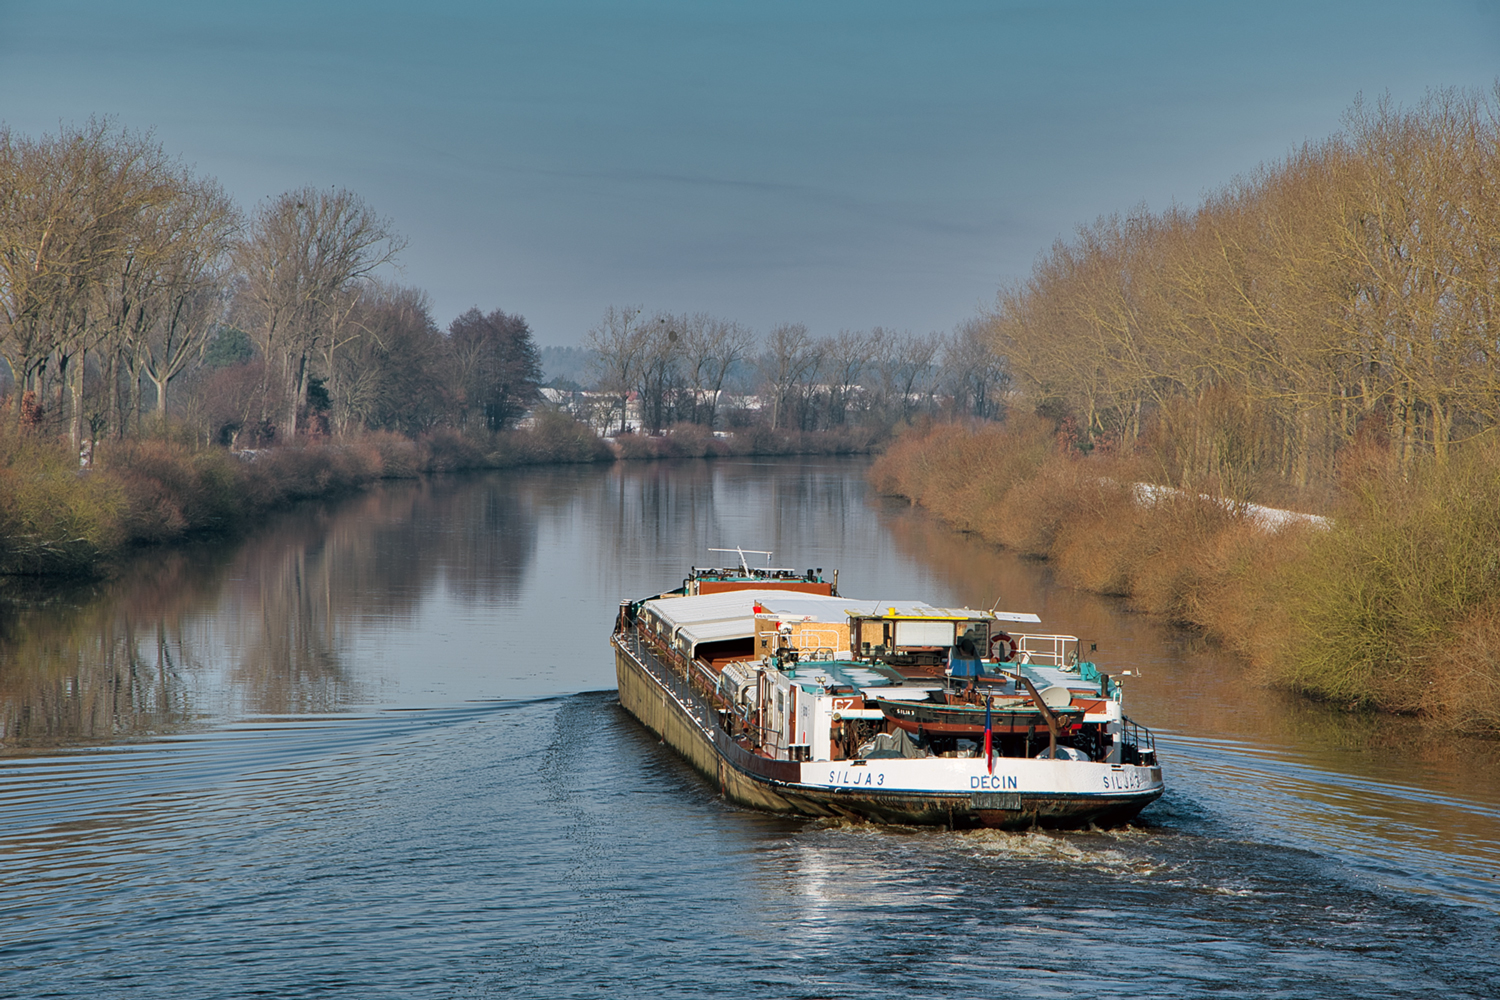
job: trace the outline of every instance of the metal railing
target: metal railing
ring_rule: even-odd
[[[1154,736],[1148,728],[1125,718],[1121,724],[1121,742],[1127,759],[1133,753],[1135,760],[1124,759],[1123,763],[1155,765],[1157,762]]]
[[[716,710],[711,701],[695,688],[690,681],[673,670],[632,630],[616,635],[616,641],[664,688],[668,691],[684,710],[711,738],[716,724]]]
[[[1021,633],[1010,633],[1018,644],[1016,654],[1017,658],[1024,652],[1029,658],[1028,662],[1059,667],[1066,667],[1077,661],[1079,640],[1076,636],[1066,635],[1044,635]],[[1069,657],[1069,643],[1072,647],[1072,658]]]

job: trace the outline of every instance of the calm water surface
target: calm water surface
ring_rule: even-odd
[[[1437,736],[1407,722],[1335,714],[1263,691],[1230,659],[1105,601],[1051,586],[1044,568],[995,552],[868,493],[859,461],[721,462],[522,472],[388,487],[348,502],[293,511],[242,544],[152,555],[108,585],[56,594],[12,584],[0,634],[0,996],[70,997],[871,996],[1500,997],[1500,754],[1494,744]],[[664,589],[718,545],[776,549],[778,564],[839,569],[843,593],[1038,611],[1047,626],[1099,643],[1099,660],[1126,677],[1129,711],[1158,734],[1170,791],[1130,830],[1076,833],[957,833],[794,821],[730,807],[617,706],[607,636],[619,599]]]

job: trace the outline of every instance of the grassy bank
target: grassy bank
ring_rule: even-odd
[[[1003,427],[932,426],[895,441],[871,469],[871,481],[883,493],[907,497],[956,527],[1031,557],[1050,560],[1063,583],[1125,598],[1136,608],[1203,631],[1243,655],[1274,684],[1339,704],[1414,713],[1471,731],[1500,733],[1500,456],[1500,448],[1476,445],[1457,450],[1444,465],[1430,464],[1404,474],[1380,448],[1351,449],[1345,460],[1330,531],[1300,525],[1269,533],[1235,510],[1202,498],[1193,486],[1143,506],[1130,484],[1155,478],[1144,460],[1114,456],[1081,457],[1059,446],[1052,422],[1022,417]]]
[[[85,575],[99,571],[112,559],[141,545],[157,544],[198,534],[233,532],[289,502],[356,491],[382,479],[412,478],[433,473],[504,468],[542,464],[751,455],[841,454],[871,451],[876,438],[868,431],[804,433],[752,429],[723,439],[688,424],[663,437],[622,436],[609,445],[566,414],[541,410],[531,427],[475,438],[441,429],[415,439],[383,432],[237,454],[198,443],[195,435],[163,431],[148,438],[100,441],[90,470],[80,472],[76,454],[57,438],[0,426],[0,575]]]
[[[193,435],[175,435],[168,430],[148,438],[99,442],[91,470],[80,471],[77,457],[65,442],[6,426],[0,429],[0,574],[78,575],[96,572],[111,559],[138,546],[166,542],[195,534],[232,532],[250,524],[270,510],[298,500],[348,493],[387,478],[411,478],[430,473],[547,463],[609,461],[615,456],[588,429],[565,417],[546,416],[533,428],[475,440],[445,429],[414,439],[384,432],[238,454],[196,443]]]
[[[809,432],[749,427],[720,438],[701,425],[681,424],[672,428],[664,436],[624,435],[613,438],[615,455],[623,459],[700,458],[743,456],[844,455],[869,453],[881,442],[881,433],[865,427],[851,427],[839,430]]]

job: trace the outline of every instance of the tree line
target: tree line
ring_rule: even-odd
[[[476,434],[506,428],[540,399],[541,365],[530,329],[520,315],[472,309],[440,329],[424,292],[385,279],[407,241],[359,195],[337,188],[304,188],[274,196],[245,211],[215,182],[173,161],[152,137],[95,120],[34,139],[0,126],[0,351],[12,383],[3,403],[11,426],[68,434],[74,444],[139,432],[145,421],[171,415],[188,421],[208,439],[248,447],[322,434],[384,429],[412,435],[447,426]],[[1007,376],[979,321],[946,336],[876,329],[816,337],[802,324],[780,324],[761,337],[741,323],[708,316],[611,307],[589,333],[597,426],[659,431],[682,422],[710,428],[759,424],[778,430],[833,430],[852,424],[886,430],[923,414],[991,418],[1001,413]]]
[[[985,324],[970,321],[951,335],[901,333],[877,327],[869,331],[844,331],[819,339],[800,323],[779,323],[761,339],[742,324],[701,313],[682,314],[611,305],[586,337],[593,357],[594,386],[602,396],[605,413],[594,418],[598,425],[635,429],[628,416],[632,398],[637,402],[641,430],[653,434],[680,422],[708,427],[757,423],[774,430],[829,431],[853,424],[888,429],[922,414],[994,418],[1002,412],[1007,375],[1000,358],[991,349]]]
[[[1154,446],[1171,476],[1216,478],[1227,491],[1242,490],[1255,476],[1272,475],[1301,487],[1331,482],[1340,450],[1361,436],[1386,442],[1405,465],[1424,454],[1443,464],[1453,444],[1492,431],[1500,414],[1500,212],[1500,96],[1445,89],[1406,109],[1386,100],[1352,105],[1340,134],[1304,147],[1230,184],[1195,210],[1140,211],[1100,219],[1044,254],[1027,280],[1002,291],[984,323],[1022,391],[1039,410],[1074,424],[1080,448]]]
[[[303,432],[385,429],[414,433],[440,426],[497,431],[535,402],[541,373],[529,327],[521,316],[472,309],[440,331],[423,292],[384,281],[380,276],[406,245],[389,222],[351,191],[310,187],[278,195],[245,212],[215,182],[174,162],[152,138],[96,120],[40,138],[21,136],[0,125],[0,349],[15,388],[9,417],[23,427],[67,430],[76,448],[83,440],[137,430],[148,411],[165,416],[176,384],[189,386],[180,411],[201,423],[209,435],[246,444],[293,439]]]

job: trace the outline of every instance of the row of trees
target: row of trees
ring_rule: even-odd
[[[1405,463],[1423,452],[1443,463],[1452,443],[1494,429],[1500,407],[1500,97],[1445,90],[1406,110],[1385,101],[1352,106],[1342,134],[1305,148],[1230,185],[1197,209],[1104,218],[1054,246],[1024,283],[1003,291],[986,323],[997,350],[1035,405],[1076,418],[1084,447],[1103,443],[1136,444],[1149,423],[1173,473],[1217,478],[1230,490],[1258,474],[1275,474],[1301,487],[1327,480],[1339,450],[1361,432],[1388,438]]]
[[[520,316],[471,310],[440,331],[423,292],[381,281],[406,241],[359,196],[345,190],[304,188],[268,199],[246,213],[217,184],[172,161],[152,138],[97,121],[34,140],[0,128],[0,350],[18,391],[9,417],[23,425],[68,432],[74,442],[131,431],[149,410],[185,414],[219,439],[255,445],[308,432],[384,429],[415,433],[444,425],[472,431],[503,429],[539,399],[540,366],[530,331]],[[740,323],[710,317],[611,307],[589,335],[598,382],[620,427],[633,397],[646,431],[677,424],[767,423],[773,429],[823,430],[855,423],[887,428],[921,413],[997,416],[1006,376],[980,322],[947,337],[875,330],[816,338],[801,324],[778,325],[762,339]],[[738,401],[733,415],[722,412],[729,397]]]
[[[714,427],[722,418],[725,398],[754,396],[758,420],[774,429],[827,430],[855,423],[888,427],[922,413],[993,417],[1001,413],[1007,374],[989,344],[984,323],[968,323],[951,336],[897,333],[878,327],[868,332],[846,331],[816,339],[803,324],[780,324],[769,331],[762,343],[743,325],[702,314],[647,313],[638,308],[610,307],[587,338],[594,355],[597,387],[611,401],[608,422],[624,429],[629,397],[638,399],[643,429],[653,433],[677,422]],[[749,419],[743,408],[729,415],[734,421]]]
[[[75,445],[82,435],[85,418],[98,415],[85,401],[85,379],[91,359],[110,391],[109,409],[139,408],[142,383],[155,386],[158,406],[165,408],[168,385],[180,374],[223,315],[232,252],[240,215],[219,186],[172,163],[155,143],[96,122],[35,142],[0,129],[0,350],[23,397],[17,415],[36,423],[55,395],[57,411],[68,415]]]
[[[535,402],[541,372],[529,329],[519,316],[471,310],[440,332],[422,292],[381,282],[378,276],[406,244],[358,195],[343,190],[306,188],[272,198],[244,214],[215,182],[174,163],[152,139],[97,121],[39,139],[19,136],[0,126],[0,350],[21,396],[12,416],[24,424],[68,429],[76,446],[85,437],[128,430],[148,406],[165,415],[171,386],[185,379],[196,390],[187,404],[217,432],[246,429],[254,439],[292,438],[313,423],[320,429],[381,428],[416,431],[442,424],[498,430]],[[203,367],[204,352],[239,337],[249,349],[217,373]]]
[[[425,295],[420,290],[375,282],[365,287],[342,321],[340,338],[325,343],[309,360],[302,403],[296,405],[295,386],[287,376],[298,371],[256,352],[260,341],[227,326],[209,346],[205,367],[195,378],[183,413],[217,432],[224,443],[258,444],[284,437],[274,416],[290,422],[295,406],[304,430],[340,434],[360,430],[390,430],[414,436],[441,426],[472,432],[498,431],[513,424],[537,399],[541,373],[529,328],[523,318],[496,310],[486,314],[471,308],[442,331],[433,320]],[[244,338],[240,363],[217,364],[220,344]]]

